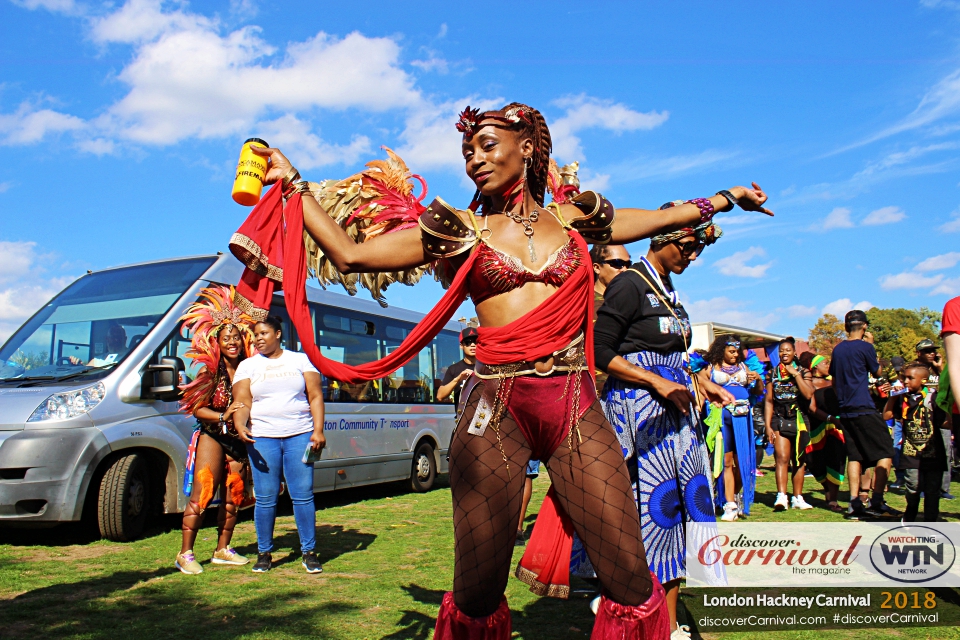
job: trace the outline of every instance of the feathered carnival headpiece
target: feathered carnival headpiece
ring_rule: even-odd
[[[651,240],[652,245],[660,245],[669,243],[689,236],[693,236],[700,242],[707,246],[714,244],[723,234],[723,230],[711,220],[694,227],[687,227],[671,232],[655,236]],[[683,203],[683,201],[672,201],[661,206],[660,211]]]
[[[501,114],[499,111],[480,112],[478,109],[468,106],[459,114],[456,129],[469,141],[480,130],[482,120],[496,120],[511,125],[517,124],[522,120],[529,122],[529,115],[524,108],[517,106],[511,107]]]
[[[192,332],[191,349],[186,353],[187,357],[206,368],[194,381],[182,387],[183,396],[180,402],[181,410],[192,413],[198,408],[207,404],[213,392],[221,356],[218,336],[225,327],[233,326],[240,332],[243,343],[243,356],[248,357],[256,353],[253,343],[253,319],[236,306],[234,299],[235,292],[234,287],[220,286],[213,286],[202,289],[198,294],[198,301],[192,304],[181,318],[183,332]]]

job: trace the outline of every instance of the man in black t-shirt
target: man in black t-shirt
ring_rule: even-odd
[[[454,403],[459,412],[460,395],[464,382],[473,374],[478,336],[478,330],[473,327],[467,327],[460,333],[460,342],[464,355],[462,360],[448,367],[437,393],[438,401],[444,401],[452,395]]]
[[[883,503],[883,496],[894,453],[892,436],[870,393],[869,378],[880,374],[880,365],[873,343],[873,335],[869,333],[867,316],[862,310],[852,310],[846,314],[844,321],[848,337],[834,348],[831,359],[830,372],[839,406],[842,426],[848,457],[848,475],[850,491],[849,517],[900,515]],[[866,508],[858,494],[862,471],[875,466],[874,491],[870,506]]]

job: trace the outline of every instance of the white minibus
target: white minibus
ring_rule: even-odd
[[[116,541],[137,538],[150,515],[182,512],[187,501],[181,490],[188,443],[197,422],[178,410],[178,383],[197,374],[185,357],[191,339],[181,331],[180,316],[203,286],[238,283],[243,267],[231,254],[213,255],[156,261],[89,272],[64,289],[18,329],[0,349],[0,525],[45,525],[96,517],[102,536]],[[388,377],[361,384],[347,384],[323,378],[328,446],[314,470],[314,492],[406,479],[415,491],[429,490],[437,474],[446,472],[446,455],[454,424],[454,405],[436,401],[436,390],[447,368],[461,358],[457,324],[451,322],[419,355]],[[317,342],[325,356],[351,365],[379,359],[397,347],[423,315],[340,294],[307,288]],[[299,350],[300,344],[278,294],[270,311],[284,319],[284,348]]]

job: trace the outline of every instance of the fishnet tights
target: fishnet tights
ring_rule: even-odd
[[[197,446],[194,480],[190,498],[182,520],[182,553],[193,548],[199,529],[202,524],[204,511],[209,497],[203,498],[204,487],[201,481],[201,470],[208,470],[212,478],[211,488],[214,492],[219,486],[222,499],[218,515],[218,538],[217,549],[226,548],[230,543],[237,519],[238,505],[233,504],[231,493],[225,485],[228,466],[230,473],[238,473],[246,477],[244,465],[228,456],[218,442],[205,434],[201,433]]]
[[[482,385],[477,385],[470,397],[451,444],[450,477],[454,508],[455,551],[454,600],[461,612],[473,617],[489,616],[497,609],[508,580],[521,502],[525,467],[531,456],[531,449],[510,413],[506,411],[499,427],[500,444],[495,429],[488,427],[482,437],[469,434],[467,428],[479,402]],[[642,542],[639,518],[628,474],[616,436],[605,418],[599,401],[595,401],[581,419],[579,429],[582,442],[578,443],[574,433],[572,457],[566,438],[546,463],[560,503],[569,515],[606,592],[617,603],[633,606],[646,602],[653,588]]]

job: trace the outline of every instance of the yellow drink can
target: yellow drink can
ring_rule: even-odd
[[[254,154],[250,149],[251,145],[263,148],[270,147],[264,140],[257,138],[250,138],[244,142],[237,167],[236,175],[232,193],[233,200],[242,206],[252,206],[257,204],[260,200],[263,183],[267,169],[267,158]]]

